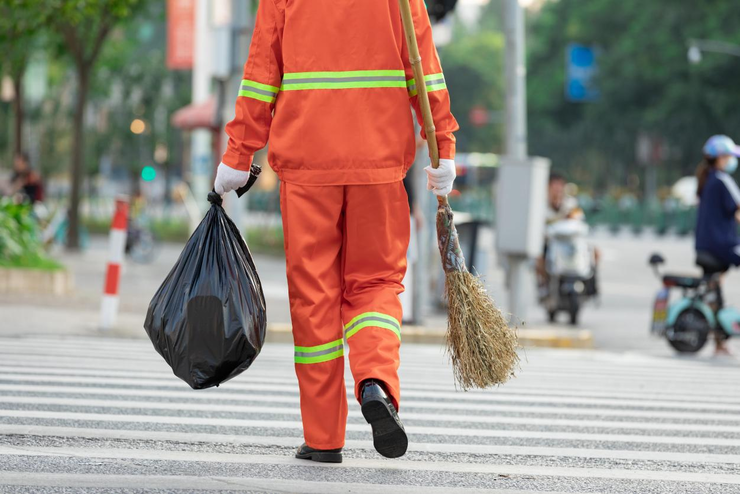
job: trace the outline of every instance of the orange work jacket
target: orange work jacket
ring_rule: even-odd
[[[260,0],[250,50],[237,100],[235,119],[225,126],[229,139],[222,163],[237,169],[249,170],[255,152],[269,143],[268,161],[282,181],[303,185],[345,185],[389,183],[402,179],[415,158],[415,138],[411,103],[421,124],[421,114],[397,0]],[[454,159],[457,123],[450,111],[449,97],[437,52],[433,43],[431,26],[423,0],[410,0],[441,158]]]

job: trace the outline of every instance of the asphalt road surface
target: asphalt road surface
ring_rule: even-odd
[[[123,492],[174,492],[427,493],[527,492],[632,493],[740,493],[740,369],[735,362],[667,358],[628,352],[527,350],[516,379],[499,389],[464,393],[456,391],[442,350],[436,346],[406,345],[402,351],[402,413],[411,441],[407,456],[394,460],[383,459],[373,450],[369,427],[361,417],[357,403],[351,399],[345,461],[340,465],[324,465],[293,459],[293,449],[303,442],[291,345],[270,344],[249,371],[216,389],[193,391],[173,375],[148,342],[115,338],[41,337],[0,338],[0,493]]]

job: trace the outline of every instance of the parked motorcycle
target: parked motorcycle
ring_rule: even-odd
[[[550,322],[555,322],[558,312],[564,311],[569,315],[570,323],[576,326],[580,310],[584,302],[597,294],[595,252],[586,239],[589,229],[588,225],[582,219],[562,219],[551,224],[546,228],[547,246],[545,257],[546,287],[540,301],[547,311]]]
[[[666,260],[658,253],[651,255],[649,262],[657,276],[662,279],[663,287],[659,290],[654,303],[651,333],[658,337],[664,337],[673,348],[682,353],[695,353],[702,349],[713,331],[722,331],[729,335],[740,335],[740,311],[731,307],[725,307],[720,282],[720,275],[729,269],[728,265],[706,252],[698,251],[696,263],[703,271],[703,276],[699,277],[670,274],[661,274],[660,267]],[[681,297],[671,301],[671,293],[674,288],[681,289]]]

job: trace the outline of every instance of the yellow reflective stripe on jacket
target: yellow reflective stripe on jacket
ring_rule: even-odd
[[[427,89],[427,92],[431,92],[446,89],[446,85],[443,72],[436,74],[429,74],[424,77]],[[408,91],[410,96],[414,96],[418,94],[416,87],[416,83],[415,79],[411,79],[407,81]]]
[[[288,73],[284,74],[281,87],[281,91],[298,90],[329,89],[376,88],[401,88],[406,87],[405,71],[401,70],[364,70],[362,71],[333,71]]]
[[[395,333],[399,340],[401,339],[400,328],[400,323],[394,318],[386,314],[375,312],[367,312],[357,316],[345,325],[345,338],[349,338],[362,329],[368,327],[375,327],[387,329]]]
[[[343,339],[339,339],[325,344],[309,347],[294,346],[295,351],[294,356],[295,363],[306,364],[311,364],[324,362],[338,358],[343,357],[344,353],[343,348]]]
[[[240,90],[237,96],[242,96],[255,99],[266,102],[271,103],[275,102],[278,91],[279,92],[280,88],[249,80],[242,80]]]

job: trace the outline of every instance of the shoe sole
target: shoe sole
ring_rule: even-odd
[[[300,454],[296,454],[296,458],[309,460],[317,462],[328,463],[342,463],[342,453],[316,452],[310,452],[312,453]]]
[[[389,405],[385,401],[377,400],[370,400],[362,404],[361,410],[363,415],[372,428],[374,445],[375,449],[383,456],[387,458],[397,458],[402,456],[406,453],[408,445],[408,438],[402,426],[394,417]]]

